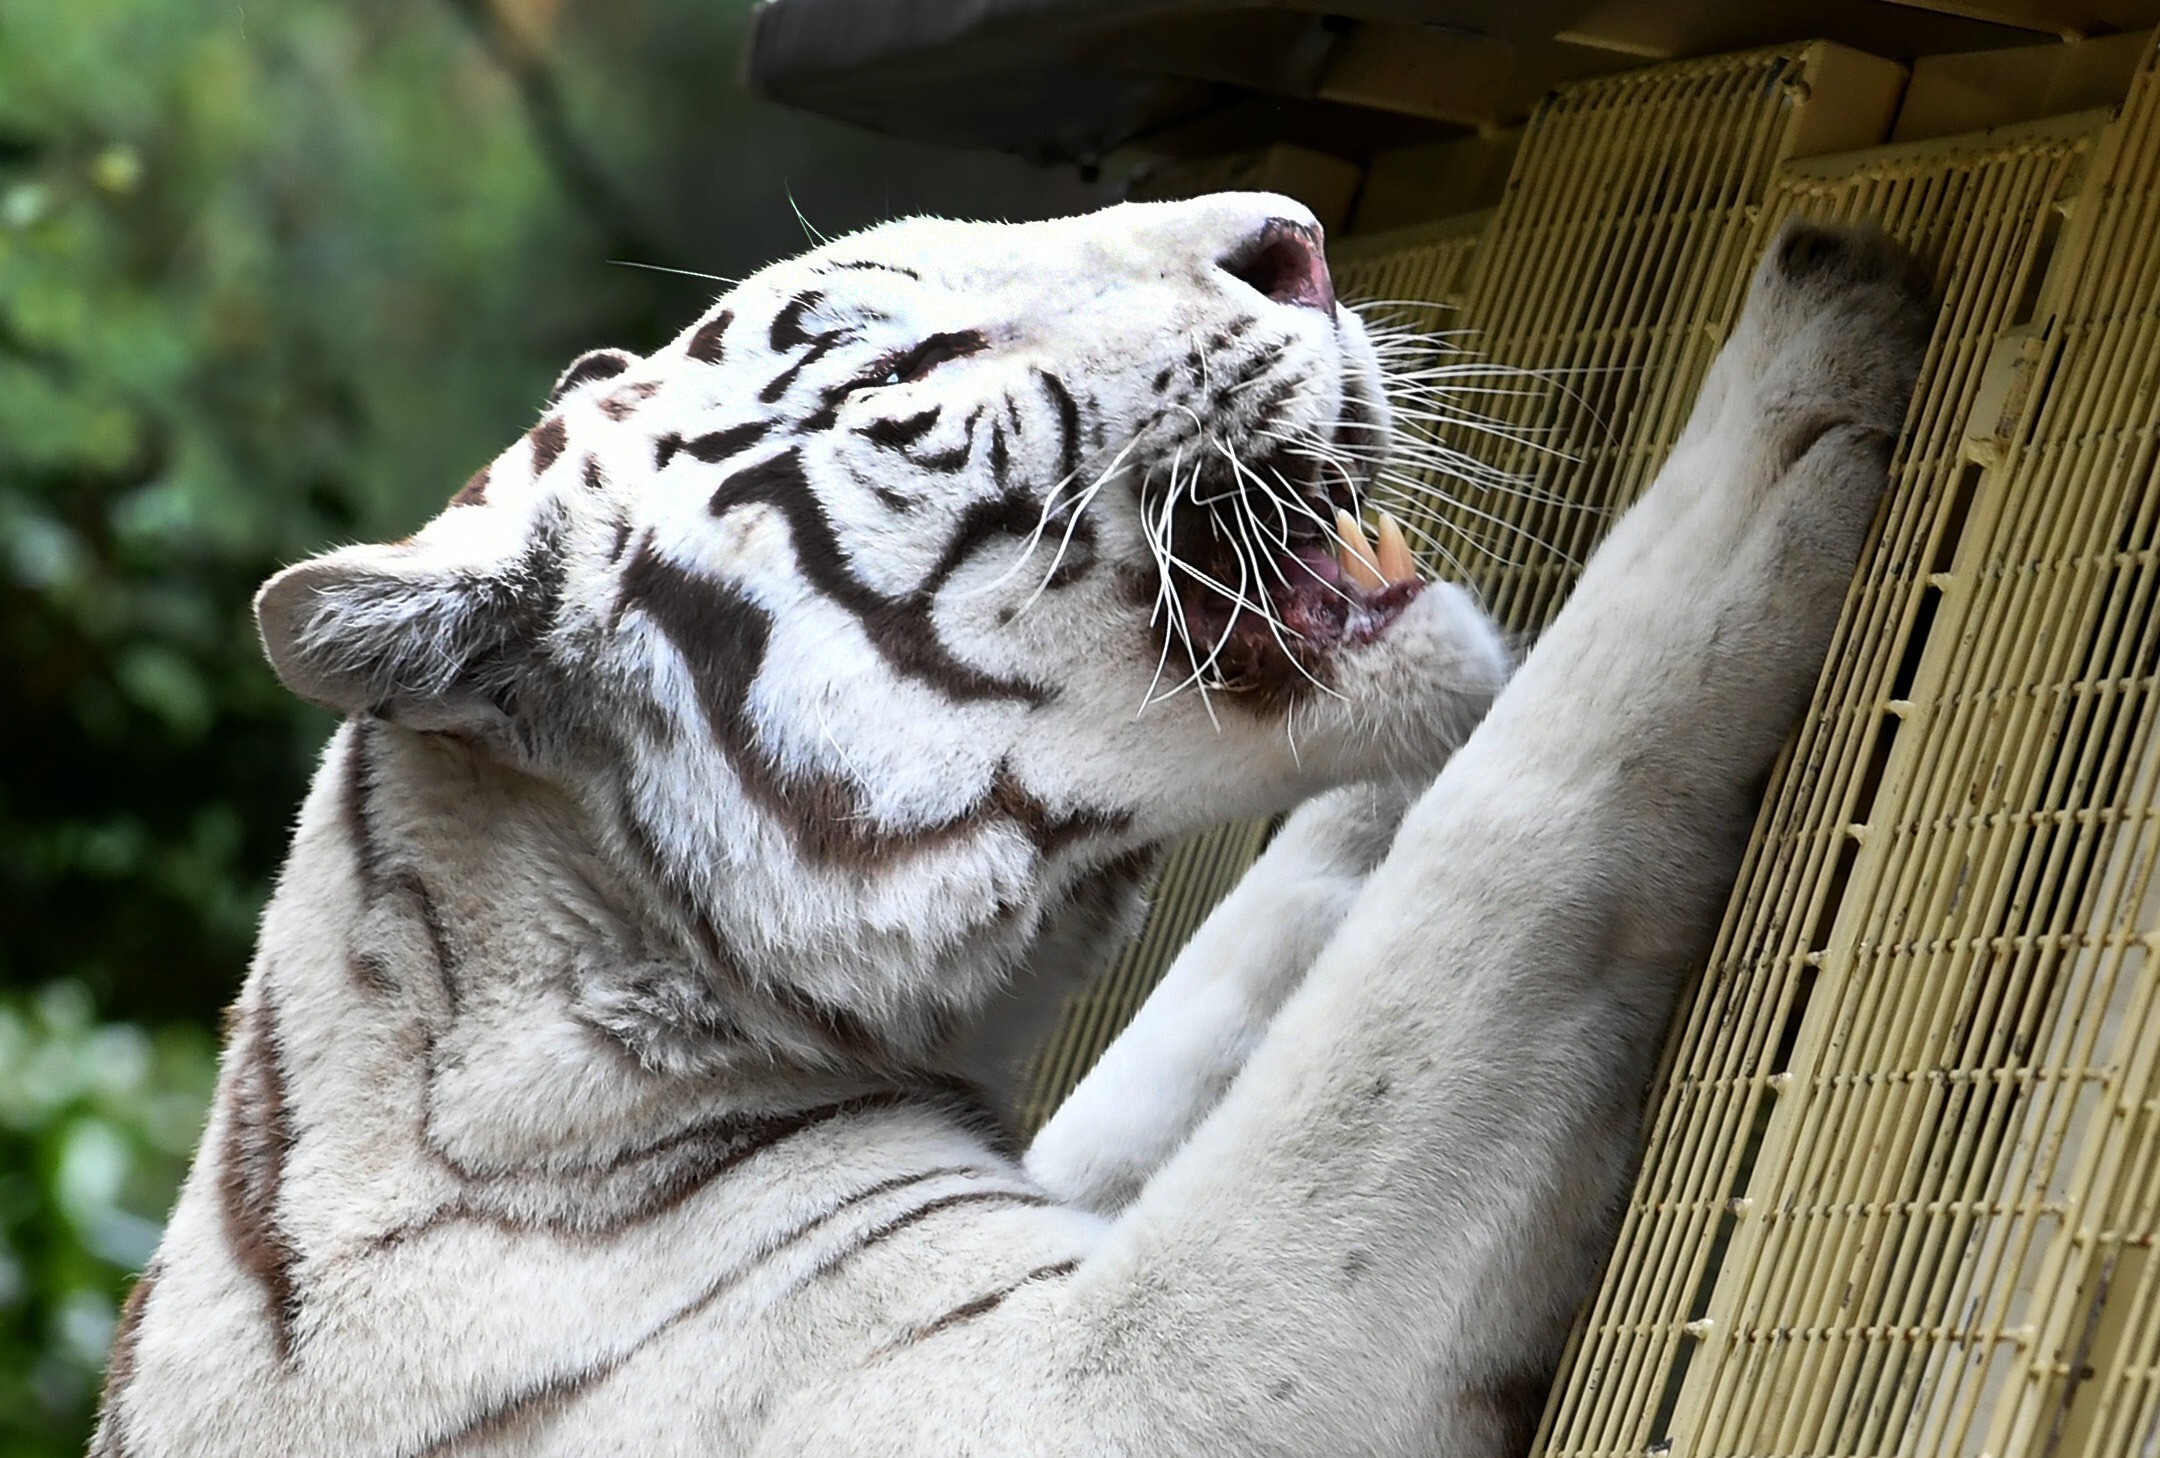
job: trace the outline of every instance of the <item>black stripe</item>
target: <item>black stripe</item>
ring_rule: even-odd
[[[122,1306],[113,1335],[96,1429],[89,1450],[89,1458],[118,1458],[127,1451],[123,1434],[124,1420],[118,1408],[134,1378],[144,1311],[161,1274],[161,1265],[154,1257],[132,1286]]]
[[[385,857],[378,840],[373,818],[374,770],[372,757],[375,729],[374,721],[362,717],[349,720],[338,800],[355,861],[355,871],[364,900],[371,901],[380,894],[386,875]]]
[[[551,406],[573,390],[590,383],[622,374],[634,360],[633,355],[619,349],[603,348],[589,351],[576,357],[558,378],[548,397],[547,403]]]
[[[551,416],[531,432],[533,474],[537,476],[547,471],[561,455],[566,445],[566,428],[561,418]]]
[[[449,506],[463,506],[484,504],[490,477],[489,469],[484,466],[472,474],[448,502]]]
[[[769,346],[775,352],[784,352],[809,342],[813,336],[803,328],[803,320],[806,314],[823,301],[824,295],[821,290],[808,290],[790,299],[777,311],[769,329]]]
[[[355,984],[371,995],[383,998],[394,994],[398,988],[390,966],[379,953],[372,951],[349,951],[346,959],[348,972]]]
[[[858,428],[858,433],[879,446],[895,449],[901,449],[912,445],[930,431],[940,419],[942,407],[934,405],[919,413],[905,418],[879,420]]]
[[[417,1220],[375,1236],[369,1246],[376,1251],[407,1243],[448,1225],[483,1224],[506,1232],[606,1239],[674,1211],[717,1180],[763,1154],[808,1133],[848,1119],[910,1108],[937,1114],[965,1129],[966,1113],[945,1090],[931,1086],[887,1089],[810,1107],[774,1113],[734,1113],[693,1125],[603,1161],[579,1168],[566,1168],[543,1159],[507,1169],[475,1168],[428,1136],[429,1152],[465,1182],[455,1199]]]
[[[295,1277],[298,1254],[282,1227],[279,1211],[286,1160],[295,1140],[273,1010],[266,989],[259,1004],[241,1021],[240,1038],[224,1088],[226,1127],[219,1161],[218,1184],[225,1234],[236,1264],[254,1280],[263,1293],[273,1349],[280,1362],[290,1362],[301,1299]]]
[[[1119,832],[1130,826],[1129,812],[1085,807],[1057,814],[1020,782],[1008,763],[1000,763],[987,798],[987,805],[1019,825],[1042,855],[1049,856],[1082,839]]]
[[[724,336],[734,317],[732,310],[723,310],[718,314],[700,325],[686,347],[686,352],[691,359],[710,364],[719,363],[724,355]]]
[[[909,456],[910,461],[919,467],[944,474],[949,474],[962,468],[971,458],[974,448],[976,430],[985,411],[979,405],[967,418],[959,442],[946,450],[923,456]]]
[[[588,453],[585,459],[582,471],[582,481],[585,489],[595,491],[603,489],[607,484],[605,474],[596,457]]]
[[[401,884],[413,901],[436,963],[447,1003],[454,1011],[461,1003],[459,966],[449,937],[432,894],[415,873],[401,877]]]
[[[921,274],[914,269],[894,264],[867,260],[852,261],[828,264],[826,268],[830,270],[875,270],[895,273],[917,281],[921,280]]]
[[[647,380],[627,384],[610,393],[600,404],[600,409],[612,419],[618,421],[623,420],[636,411],[640,402],[650,398],[659,390],[659,384],[655,381]]]
[[[1009,453],[1002,419],[993,419],[991,430],[991,442],[989,454],[990,469],[993,481],[1001,490],[1006,487],[1009,470]]]
[[[1027,1190],[990,1189],[957,1192],[930,1200],[888,1220],[866,1227],[855,1244],[832,1254],[812,1272],[810,1279],[820,1279],[828,1276],[855,1258],[932,1215],[954,1208],[972,1205],[992,1204],[1041,1209],[1055,1203],[1045,1195]]]
[[[412,1458],[436,1458],[469,1441],[496,1436],[520,1417],[563,1405],[611,1376],[647,1346],[713,1305],[757,1269],[816,1234],[835,1219],[879,1195],[944,1176],[984,1172],[968,1166],[948,1166],[890,1178],[860,1189],[759,1247],[741,1265],[710,1283],[685,1305],[669,1315],[626,1350],[575,1372],[554,1374],[491,1406],[413,1451]]]
[[[927,842],[925,832],[897,836],[870,822],[853,787],[829,776],[783,772],[763,747],[747,710],[748,695],[765,660],[771,625],[769,614],[729,584],[692,577],[659,555],[648,538],[637,545],[623,574],[622,606],[644,612],[669,640],[690,673],[709,729],[747,797],[781,823],[805,858],[822,863],[873,865],[908,846]],[[788,1009],[822,1039],[858,1043],[851,1030],[830,1024],[809,1007]],[[708,952],[731,964],[732,956],[700,913],[698,921],[708,935]]]
[[[1027,492],[1007,491],[995,497],[972,501],[964,510],[952,536],[918,592],[922,598],[934,597],[974,552],[997,537],[1024,539],[1034,532],[1042,520],[1043,505],[1039,499]]]
[[[1019,1291],[1031,1284],[1072,1274],[1079,1266],[1079,1260],[1065,1260],[1035,1268],[1017,1281],[954,1308],[932,1321],[916,1327],[905,1336],[876,1355],[883,1355],[987,1314]]]
[[[818,336],[815,342],[778,376],[760,390],[758,397],[761,403],[770,404],[776,402],[784,395],[804,369],[819,360],[832,348],[847,336],[841,331]]]
[[[771,427],[771,420],[753,420],[688,439],[673,433],[660,437],[655,446],[655,470],[664,469],[678,451],[706,463],[718,463],[729,459],[763,439]]]
[[[919,592],[901,600],[885,597],[852,577],[835,533],[803,471],[798,452],[789,451],[736,472],[713,494],[709,509],[716,518],[752,501],[776,507],[788,521],[799,565],[814,588],[852,614],[890,667],[965,703],[1000,698],[1035,705],[1049,701],[1051,691],[1031,683],[990,674],[954,658],[939,639],[929,617],[930,601]]]
[[[869,867],[952,840],[998,818],[1018,825],[1042,854],[1051,854],[1082,838],[1121,830],[1130,822],[1127,813],[1088,808],[1056,813],[1019,782],[1008,766],[1001,766],[981,798],[945,821],[904,829],[882,827],[867,814],[853,785],[827,775],[782,771],[761,744],[747,710],[748,695],[762,667],[770,635],[770,617],[730,584],[693,577],[659,555],[649,537],[638,543],[625,570],[618,612],[637,607],[666,635],[689,672],[710,729],[748,798],[781,821],[801,853],[813,861]],[[822,1037],[855,1045],[865,1036],[805,1001],[793,1010],[816,1026]]]
[[[1048,372],[1037,368],[1036,373],[1057,412],[1060,428],[1060,480],[1069,480],[1077,473],[1080,445],[1079,412],[1074,398],[1061,380]]]

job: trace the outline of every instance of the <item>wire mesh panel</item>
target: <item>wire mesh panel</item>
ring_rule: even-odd
[[[1556,93],[1532,120],[1498,211],[1473,267],[1460,313],[1478,351],[1498,365],[1538,372],[1547,384],[1518,379],[1512,392],[1481,397],[1495,432],[1449,430],[1450,442],[1516,480],[1484,485],[1438,480],[1415,506],[1413,523],[1481,589],[1489,609],[1511,631],[1530,633],[1550,619],[1612,513],[1639,496],[1681,430],[1689,404],[1742,295],[1750,237],[1775,163],[1789,152],[1808,107],[1838,103],[1810,87],[1824,47],[1797,52],[1762,52],[1659,67],[1593,81]]]
[[[1757,244],[1785,213],[1876,218],[1937,262],[1945,301],[1896,467],[1894,489],[1846,611],[1818,699],[1768,803],[1709,970],[1682,1016],[1620,1242],[1550,1406],[1541,1450],[1556,1454],[2126,1454],[2160,1446],[2160,1313],[2155,1310],[2155,951],[2160,761],[2150,700],[2160,647],[2153,468],[2160,388],[2160,90],[2148,72],[2119,124],[2090,118],[1787,166],[1770,194]]]

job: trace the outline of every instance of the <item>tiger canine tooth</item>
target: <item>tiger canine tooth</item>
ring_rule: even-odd
[[[1336,516],[1336,532],[1339,558],[1346,577],[1356,586],[1365,590],[1376,590],[1385,586],[1387,580],[1382,573],[1371,542],[1358,519],[1346,510],[1338,509]]]
[[[1386,510],[1378,510],[1377,515],[1377,545],[1375,555],[1378,569],[1388,584],[1417,579],[1420,574],[1399,523]]]

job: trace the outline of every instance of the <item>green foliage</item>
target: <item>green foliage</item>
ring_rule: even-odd
[[[1,984],[71,976],[135,1015],[203,1017],[230,989],[322,722],[284,696],[263,668],[246,609],[253,587],[276,566],[341,535],[401,534],[526,420],[565,344],[617,301],[557,278],[571,252],[540,241],[578,231],[528,142],[515,99],[449,15],[430,4],[228,3],[224,0],[0,0],[0,596],[0,662],[17,700],[0,722],[0,758],[40,769],[0,789]]]
[[[885,142],[752,104],[734,86],[742,0],[0,0],[0,682],[0,1233],[0,1458],[80,1453],[114,1301],[152,1243],[207,1097],[211,1020],[237,987],[291,817],[329,720],[286,695],[261,662],[248,601],[270,571],[339,539],[401,537],[527,425],[562,362],[597,343],[651,349],[702,308],[715,283],[611,263],[614,259],[735,277],[804,244],[796,209],[831,233],[905,210],[1036,216],[1091,200],[1013,164]]]
[[[209,1037],[199,1029],[173,1026],[153,1036],[129,1025],[99,1025],[83,988],[62,982],[31,998],[0,999],[0,1458],[81,1451],[120,1296],[156,1241],[164,1212],[199,1129],[213,1074]]]

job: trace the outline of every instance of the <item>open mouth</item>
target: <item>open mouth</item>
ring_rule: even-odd
[[[1185,679],[1209,690],[1245,694],[1276,704],[1328,686],[1335,652],[1375,640],[1395,621],[1425,586],[1399,524],[1381,511],[1370,534],[1354,512],[1358,492],[1343,471],[1287,454],[1173,483],[1150,511],[1151,518],[1169,523],[1158,614],[1167,618],[1166,666],[1184,669]]]

